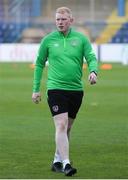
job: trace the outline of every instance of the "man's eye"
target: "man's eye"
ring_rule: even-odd
[[[67,19],[63,18],[61,19],[56,19],[56,21],[61,21],[59,20],[64,21]]]

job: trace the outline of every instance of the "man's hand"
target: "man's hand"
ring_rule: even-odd
[[[32,94],[32,101],[37,104],[41,101],[41,96],[40,92],[36,92]]]
[[[91,85],[96,84],[97,79],[97,75],[93,72],[92,71],[89,75],[88,79]]]

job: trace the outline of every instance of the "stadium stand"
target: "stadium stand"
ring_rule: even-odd
[[[30,3],[31,1],[27,0],[29,1],[19,0],[21,1],[15,0],[1,0],[0,3],[0,11],[1,9],[0,15],[1,13],[0,20],[0,42],[3,43],[7,43],[20,42],[21,34],[23,30],[29,26],[29,22],[31,9]]]
[[[112,11],[110,15],[107,19],[106,22],[106,26],[96,39],[96,41],[95,42],[100,44],[103,43],[127,43],[127,31],[128,15],[128,0],[127,0],[125,6],[125,16],[118,16],[118,12],[116,7],[113,11]]]
[[[92,42],[101,43],[128,43],[128,24],[125,19],[120,21],[117,16],[117,11],[115,14],[115,10],[117,6],[117,0],[87,0],[46,0],[0,0],[0,43],[26,42],[35,42],[35,43],[39,42],[41,38],[55,28],[54,21],[54,14],[57,7],[63,6],[67,6],[72,9],[75,20],[74,26],[84,33],[88,35]]]
[[[122,26],[112,38],[111,41],[111,43],[128,43],[128,21],[126,24],[125,22]]]
[[[40,42],[41,38],[44,37],[45,33],[46,34],[45,30],[44,32],[42,28],[28,28],[24,30],[22,34],[22,37],[21,42],[24,43],[36,43]]]
[[[48,0],[50,1],[44,0],[44,5],[42,9],[42,17],[39,17],[39,22],[43,21],[42,20],[42,18],[48,20],[53,21],[54,17],[55,16],[53,16],[57,7],[68,5],[67,6],[72,9],[75,20],[76,23],[74,25],[78,27],[78,26],[82,26],[84,30],[89,32],[87,33],[90,34],[91,41],[94,42],[97,37],[102,31],[105,27],[106,26],[106,22],[105,21],[116,6],[117,2],[117,0],[112,0],[114,1],[108,0],[92,0],[94,1],[86,0],[78,0],[80,1],[74,0],[62,0],[64,1],[56,0]]]

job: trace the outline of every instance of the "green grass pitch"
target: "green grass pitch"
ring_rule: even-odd
[[[122,178],[120,179],[128,178],[128,67],[120,64],[113,64],[113,68],[110,70],[99,70],[98,85],[90,86],[87,80],[88,71],[86,69],[83,78],[85,93],[82,106],[73,127],[71,135],[70,152],[70,156],[74,166],[78,169],[78,173],[73,177],[76,179],[84,178],[85,179],[109,179]],[[41,88],[42,94],[42,102],[38,105],[32,103],[31,98],[32,91],[33,69],[31,69],[27,63],[1,63],[0,66],[0,178],[27,179],[58,179],[67,178],[62,174],[50,172],[50,166],[53,158],[55,145],[54,142],[54,126],[46,99],[46,73],[47,69],[44,70],[43,76],[43,80]]]

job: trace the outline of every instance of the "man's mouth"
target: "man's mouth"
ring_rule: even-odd
[[[64,26],[57,26],[61,29],[63,29]]]

